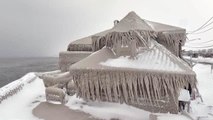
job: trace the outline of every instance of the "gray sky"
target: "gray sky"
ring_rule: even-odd
[[[186,28],[188,31],[193,30],[199,27],[213,15],[211,11],[213,11],[213,0],[74,0],[4,0],[0,0],[0,57],[15,57],[50,56],[57,56],[60,51],[66,50],[68,44],[72,41],[79,38],[87,36],[112,27],[115,19],[121,20],[129,11],[134,11],[141,17],[145,19],[163,23],[166,23]],[[211,31],[202,36],[206,39],[213,39],[212,31]]]

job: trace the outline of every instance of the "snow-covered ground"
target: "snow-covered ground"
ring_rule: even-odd
[[[194,62],[202,63],[206,63],[213,64],[213,59],[211,58],[205,58],[200,56],[197,58],[191,58],[188,56],[184,56],[184,60],[185,59],[190,61],[191,60]]]
[[[15,81],[11,84],[18,83],[21,81],[25,84],[24,85],[23,89],[16,94],[3,101],[0,105],[0,120],[37,120],[37,118],[33,116],[32,111],[33,108],[37,105],[38,105],[41,100],[45,100],[44,97],[45,93],[45,89],[43,85],[42,85],[43,83],[41,79],[37,78],[33,81],[30,83],[27,82],[29,81],[35,77],[36,77],[34,73],[29,73],[20,79]],[[13,89],[11,86],[10,89]],[[4,89],[4,86],[3,88],[0,89]]]
[[[70,109],[74,109],[78,110],[83,111],[90,114],[96,118],[104,119],[109,120],[112,118],[122,120],[148,120],[150,112],[145,111],[125,104],[112,103],[104,102],[85,102],[81,99],[76,98],[75,94],[74,96],[70,97],[69,101],[67,104],[67,105]]]
[[[201,94],[205,104],[213,106],[213,73],[211,73],[211,67],[210,65],[206,65],[198,64],[194,66],[193,70],[197,73],[198,85],[198,86],[200,93]]]
[[[22,78],[16,81],[18,83],[17,81],[24,81],[24,86],[22,90],[16,94],[10,97],[3,101],[0,105],[0,120],[40,120],[34,116],[33,117],[32,111],[39,103],[45,101],[44,93],[45,89],[42,80],[37,77],[34,73],[29,73]],[[102,102],[86,102],[78,98],[74,95],[69,97],[69,102],[65,105],[74,110],[79,110],[90,114],[96,118],[104,119],[108,119],[114,118],[124,120],[148,120],[150,112],[145,111],[125,104],[112,103]],[[191,115],[195,118],[198,116],[210,117],[205,120],[211,120],[213,117],[208,113],[212,113],[211,106],[213,106],[213,75],[211,72],[211,65],[206,65],[198,64],[193,68],[197,74],[198,82],[198,87],[205,103],[201,103],[200,100],[192,101],[192,107],[191,111],[192,111]],[[160,114],[159,120],[190,120],[190,119],[180,114],[176,115],[168,114]],[[0,91],[5,91],[6,87],[2,87]],[[29,81],[36,77],[36,79],[29,83]],[[1,95],[3,93],[0,93],[0,97]],[[14,84],[16,83],[11,83]]]

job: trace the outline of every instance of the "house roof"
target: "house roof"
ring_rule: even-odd
[[[147,20],[145,20],[146,22],[154,31],[159,32],[165,32],[169,31],[167,32],[172,31],[185,31],[185,29],[183,28],[178,27],[174,26],[161,23],[151,21]]]
[[[113,31],[120,32],[126,32],[130,30],[142,30],[153,31],[153,28],[152,30],[151,26],[148,25],[145,20],[140,18],[135,12],[131,12],[127,14],[123,19],[119,21],[119,23],[114,26],[110,31],[113,32]]]
[[[92,36],[103,36],[110,32],[110,30],[105,30],[105,31],[98,33],[97,33],[93,35],[82,38],[72,42],[69,44],[92,44]]]
[[[191,74],[195,75],[195,74],[187,64],[182,60],[174,55],[168,50],[163,46],[158,43],[154,40],[151,40],[151,45],[150,49],[140,52],[136,57],[136,59],[129,59],[129,56],[116,56],[116,55],[112,49],[105,47],[98,51],[91,54],[91,55],[84,59],[72,65],[71,64],[70,70],[92,70],[90,71],[95,70],[95,71],[99,70],[104,71],[102,70],[109,71],[114,71],[112,70],[119,71],[117,70],[126,71],[130,71],[151,72],[159,72],[166,73],[164,72],[170,73]]]
[[[67,47],[70,47],[72,43],[73,44],[92,44],[92,36],[103,36],[110,32],[115,32],[113,31],[121,32],[125,32],[131,30],[146,30],[160,32],[164,32],[169,31],[167,32],[176,31],[185,31],[185,29],[178,27],[173,26],[164,24],[151,21],[146,20],[141,18],[134,12],[130,12],[122,19],[121,19],[119,23],[112,28],[99,33],[97,33],[93,35],[76,40],[70,43],[71,44]]]

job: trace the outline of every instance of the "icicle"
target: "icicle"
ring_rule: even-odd
[[[84,85],[85,89],[85,96],[86,100],[89,100],[90,98],[90,94],[89,83],[87,79],[87,74],[84,73],[83,76]]]
[[[121,80],[122,84],[121,82],[122,86],[123,94],[125,103],[128,103],[129,101],[129,96],[127,91],[127,87],[126,83],[127,85],[126,78],[126,77],[122,72],[121,76],[122,74],[121,78],[123,78]]]
[[[132,78],[131,80],[132,76],[128,73],[127,72],[126,77],[127,85],[129,97],[128,97],[133,104],[134,102],[134,98],[132,86]]]
[[[91,78],[92,74],[91,76],[91,73],[88,73],[88,78],[90,89],[91,92],[90,92],[92,100],[93,100],[97,99],[95,97],[95,88],[94,79]]]
[[[99,76],[96,75],[98,74],[95,74],[91,76],[95,76],[94,77],[90,79],[94,79],[95,83],[95,88],[96,94],[95,92],[96,98],[99,102],[100,100],[101,102],[101,94],[100,96],[101,93],[100,88],[101,90],[99,83]]]
[[[115,78],[116,80],[115,79],[116,83],[117,89],[116,89],[118,93],[119,97],[119,100],[117,100],[121,102],[119,103],[124,103],[125,101],[123,89],[122,84],[122,79],[124,79],[124,76],[123,78],[122,73],[117,73]]]
[[[147,102],[148,96],[146,91],[145,84],[145,80],[144,79],[145,75],[142,76],[141,74],[141,82],[140,80],[141,84],[140,82],[142,92],[142,96],[144,99],[145,105]]]
[[[149,80],[147,76],[145,76],[144,79],[146,90],[149,102],[151,103],[151,97],[149,85]]]
[[[106,85],[107,89],[106,87],[107,93],[107,95],[109,100],[108,101],[112,102],[111,88],[112,85],[111,84],[112,81],[110,79],[109,73],[105,73],[106,75]]]
[[[138,88],[139,92],[138,90],[139,94],[139,97],[142,98],[143,96],[142,89],[141,91],[142,87],[140,80],[141,81],[142,81],[141,76],[140,78],[138,74],[137,76],[137,82]]]
[[[136,74],[132,75],[134,76],[132,80],[133,82],[133,86],[135,97],[136,102],[137,100],[137,104],[139,104],[139,94],[138,96],[140,89],[139,91],[138,85],[137,78]]]
[[[119,101],[118,98],[119,94],[118,96],[117,86],[119,86],[117,83],[117,81],[118,77],[116,80],[115,76],[116,77],[113,73],[113,75],[110,74],[110,78],[112,82],[112,91],[113,89],[112,97],[113,101],[118,102]]]
[[[84,75],[81,75],[81,81],[82,79],[81,85],[80,85],[83,99],[86,99],[86,92],[85,91],[89,90],[85,87],[86,85],[84,78]]]
[[[159,87],[159,86],[157,78],[155,76],[152,78],[153,84],[152,82],[153,86],[153,90],[155,99],[156,100],[160,100],[159,93],[158,95]],[[159,104],[158,101],[157,102],[157,106]]]
[[[105,85],[104,82],[103,78],[100,73],[99,75],[98,73],[100,84],[99,83],[100,87],[100,91],[101,89],[100,94],[101,101],[105,101],[106,99],[105,100],[106,95],[105,97],[106,94],[104,88],[105,90],[104,85]]]

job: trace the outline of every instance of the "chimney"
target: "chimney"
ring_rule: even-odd
[[[114,20],[114,26],[116,26],[119,22],[119,20]]]

